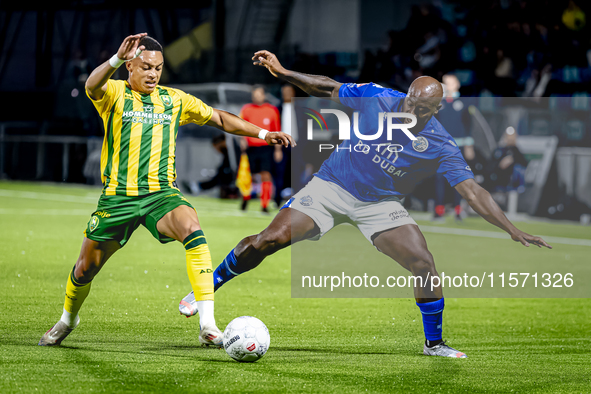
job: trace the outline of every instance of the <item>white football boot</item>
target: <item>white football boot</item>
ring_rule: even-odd
[[[446,345],[444,341],[432,347],[428,347],[425,343],[423,353],[424,355],[433,356],[437,356],[457,358],[467,358],[466,354],[450,347],[450,346]]]
[[[179,312],[184,315],[188,318],[197,314],[198,312],[197,306],[197,302],[195,299],[194,292],[192,291],[180,301],[179,306]]]
[[[75,326],[71,329],[67,324],[60,320],[49,330],[43,335],[38,344],[40,346],[59,346],[64,339],[77,327],[80,321],[79,317],[77,317]]]
[[[205,346],[209,346],[222,347],[223,343],[223,333],[214,325],[212,326],[207,326],[200,329],[199,340],[200,343]]]
[[[223,344],[223,333],[214,325],[210,325],[200,328],[199,341],[202,345],[221,347]],[[193,290],[179,302],[179,312],[188,318],[197,314],[198,314],[197,302],[195,298]]]

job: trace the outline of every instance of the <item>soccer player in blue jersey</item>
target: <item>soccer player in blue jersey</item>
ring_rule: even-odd
[[[355,135],[344,141],[323,164],[312,180],[283,207],[269,226],[259,234],[243,238],[214,272],[214,285],[216,290],[233,277],[257,267],[264,258],[298,241],[322,236],[345,217],[355,224],[363,234],[376,248],[425,281],[437,275],[433,257],[419,228],[400,202],[421,180],[439,172],[483,218],[510,234],[512,239],[526,246],[532,244],[551,248],[543,239],[520,231],[507,218],[488,193],[475,182],[473,175],[452,138],[433,116],[438,111],[443,93],[442,84],[430,77],[419,77],[412,83],[407,94],[373,84],[341,84],[327,77],[304,74],[284,69],[274,54],[264,50],[254,53],[254,64],[266,67],[273,75],[296,86],[311,95],[319,97],[338,97],[343,105],[360,110],[364,105],[372,110],[413,114],[416,118],[416,125],[409,129],[416,139],[405,138],[394,157],[386,148],[362,152],[347,149],[361,141]],[[424,355],[465,358],[465,354],[446,345],[442,338],[442,317],[444,302],[441,287],[429,287],[415,286],[414,294],[423,318],[423,325],[426,339],[423,350]],[[188,317],[196,313],[192,293],[181,301],[180,312]],[[374,98],[369,105],[360,101],[361,97]],[[359,130],[363,134],[364,121],[360,120]]]

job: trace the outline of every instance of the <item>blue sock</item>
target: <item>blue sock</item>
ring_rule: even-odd
[[[214,291],[216,291],[226,282],[244,272],[237,267],[237,261],[234,250],[233,248],[223,261],[215,270],[213,275],[214,281]]]
[[[416,303],[420,309],[422,314],[423,324],[425,336],[428,342],[439,342],[442,340],[442,318],[444,306],[444,299],[442,298],[439,300],[426,303]]]

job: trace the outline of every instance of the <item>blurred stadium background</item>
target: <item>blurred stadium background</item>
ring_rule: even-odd
[[[247,366],[234,362],[223,351],[198,349],[195,318],[185,320],[177,312],[179,300],[190,290],[181,245],[161,245],[141,229],[96,279],[82,316],[83,324],[60,348],[47,349],[36,346],[41,335],[61,312],[66,275],[79,252],[82,230],[100,195],[99,161],[103,132],[99,117],[83,89],[90,71],[114,54],[126,35],[145,31],[164,45],[165,65],[161,84],[181,87],[211,105],[236,113],[251,100],[252,85],[264,84],[269,103],[285,109],[281,84],[263,69],[250,65],[253,51],[265,48],[276,53],[285,66],[303,72],[326,75],[342,82],[373,82],[404,91],[416,76],[455,74],[461,86],[454,102],[463,102],[466,136],[472,138],[479,159],[471,165],[487,189],[525,232],[544,236],[555,248],[551,251],[521,246],[480,218],[466,218],[459,229],[448,216],[446,224],[431,225],[435,182],[424,182],[406,202],[425,234],[440,271],[485,265],[492,270],[552,267],[550,272],[577,272],[576,283],[588,283],[591,218],[591,26],[585,22],[591,11],[589,0],[394,0],[257,0],[143,1],[80,0],[44,2],[0,2],[0,259],[0,392],[268,392],[372,393],[412,392],[589,392],[591,372],[589,357],[591,318],[589,298],[447,298],[444,338],[469,355],[468,363],[421,356],[423,327],[414,299],[396,298],[354,299],[292,298],[290,269],[293,273],[291,247],[271,256],[265,266],[227,284],[216,295],[216,319],[220,329],[239,315],[254,315],[266,323],[271,333],[271,349],[262,361]],[[239,210],[239,202],[215,197],[237,197],[237,193],[217,187],[206,193],[213,198],[193,197],[192,184],[212,178],[221,168],[235,178],[237,161],[219,152],[220,134],[216,129],[181,126],[176,152],[179,186],[197,209],[210,244],[215,267],[239,240],[264,228],[273,217]],[[292,153],[292,173],[283,174],[296,190],[305,180],[310,163],[297,162],[303,140]],[[511,146],[523,156],[507,171],[498,171]],[[363,241],[364,266],[378,254],[357,232],[350,239]],[[342,226],[330,233],[336,237],[352,229]],[[453,192],[447,189],[446,204],[454,206]],[[113,78],[127,79],[126,70],[119,70]]]
[[[16,2],[3,2],[0,11],[0,89],[3,97],[0,115],[0,179],[45,181],[100,185],[98,165],[103,132],[98,115],[84,93],[84,83],[91,70],[114,54],[125,35],[145,31],[163,44],[166,61],[161,84],[180,87],[213,106],[236,113],[249,101],[252,84],[264,84],[269,103],[282,107],[281,84],[265,71],[250,64],[253,52],[262,48],[275,52],[286,67],[307,73],[327,75],[341,82],[373,82],[404,91],[413,79],[423,74],[441,78],[446,74],[455,74],[461,85],[459,92],[470,111],[467,127],[481,158],[483,182],[504,209],[515,215],[522,214],[591,223],[591,114],[588,101],[591,88],[591,29],[585,18],[591,11],[591,3],[581,0],[547,1],[488,0],[477,2],[462,0],[432,1],[338,0],[209,0],[190,3],[143,1],[137,9],[106,0],[57,2],[38,7]],[[179,186],[189,194],[191,184],[213,177],[224,159],[210,141],[220,134],[214,128],[182,127],[177,145],[177,167]],[[503,142],[508,130],[516,131],[516,145],[527,161],[512,174],[510,183],[495,182]],[[432,210],[434,189],[426,182],[407,203],[413,210]],[[119,70],[114,78],[126,79],[126,70]],[[228,161],[232,174],[236,172],[236,159]],[[300,177],[293,178],[293,189],[299,187]],[[525,99],[507,102],[512,96]]]

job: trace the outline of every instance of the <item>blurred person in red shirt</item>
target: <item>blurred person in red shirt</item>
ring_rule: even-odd
[[[271,170],[273,165],[274,155],[274,147],[269,145],[263,140],[256,138],[244,137],[241,145],[248,157],[252,175],[260,174],[261,182],[261,207],[263,212],[268,212],[268,205],[271,199],[272,189],[272,183]],[[280,115],[277,107],[265,102],[265,88],[261,85],[254,85],[252,92],[252,104],[247,104],[243,106],[240,112],[240,117],[258,126],[270,131],[281,131],[281,126]],[[243,199],[241,209],[245,210],[252,195],[243,195]]]

